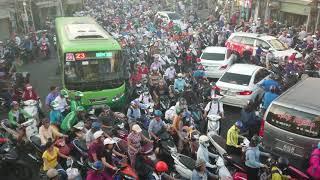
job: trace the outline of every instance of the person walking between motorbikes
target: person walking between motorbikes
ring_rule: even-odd
[[[243,124],[243,126],[241,129],[241,133],[244,133],[248,131],[248,138],[250,139],[254,136],[252,135],[259,133],[256,131],[258,131],[260,123],[259,119],[257,117],[255,112],[256,108],[257,105],[251,100],[249,100],[246,105],[241,111],[240,116],[241,114],[240,119]]]
[[[257,47],[255,57],[255,62],[253,62],[257,65],[261,65],[261,58],[263,51],[261,47],[261,44],[259,44],[257,45],[258,49]]]
[[[200,131],[202,132],[206,132],[207,130],[207,116],[210,115],[219,115],[222,119],[224,118],[224,114],[223,103],[219,100],[220,98],[221,97],[215,94],[211,97],[212,99],[206,106],[204,110],[204,116],[203,116],[205,121],[201,122],[204,123],[200,125],[201,127]]]
[[[264,94],[263,101],[263,112],[267,111],[266,110],[272,102],[274,100],[278,97],[279,97],[279,95],[276,87],[275,86],[271,86],[270,89],[270,91],[269,91]]]
[[[136,161],[136,157],[137,153],[139,153],[142,147],[141,144],[142,141],[152,143],[154,142],[152,141],[147,138],[141,133],[142,131],[142,130],[138,124],[134,124],[131,129],[131,133],[129,134],[127,138],[128,146],[128,153],[130,160],[132,169],[133,168],[135,168]]]
[[[211,168],[216,168],[216,165],[211,164],[209,157],[214,158],[214,159],[218,157],[218,155],[216,155],[208,151],[209,143],[209,138],[205,135],[201,135],[199,138],[199,147],[197,153],[197,160],[203,159],[205,161],[206,167]]]
[[[309,162],[309,166],[307,170],[308,175],[313,179],[315,180],[319,180],[320,178],[320,142],[319,142],[316,149],[313,150],[310,157]]]
[[[270,154],[262,152],[259,149],[259,144],[261,143],[261,139],[260,137],[255,135],[251,139],[249,146],[246,151],[245,156],[245,164],[247,168],[247,176],[249,180],[258,180],[259,178],[259,169],[262,168],[268,168],[268,166],[260,162],[260,156],[265,156],[270,157]]]
[[[231,126],[227,132],[226,145],[226,150],[228,154],[232,154],[239,155],[242,153],[242,148],[240,144],[239,143],[239,138],[245,139],[244,138],[244,137],[240,135],[240,132],[243,126],[243,125],[242,121],[238,120],[233,126]]]
[[[285,174],[285,173],[288,169],[289,162],[287,158],[279,157],[276,163],[272,166],[271,171],[271,180],[288,180],[292,178],[290,176]]]
[[[69,112],[70,107],[68,103],[69,102],[68,97],[69,99],[69,95],[67,91],[68,90],[62,89],[64,90],[61,90],[59,95],[56,97],[54,101],[55,101],[59,104],[58,108],[63,116],[64,117],[70,112],[70,110]]]
[[[197,159],[195,166],[195,169],[193,170],[191,180],[201,180],[216,179],[220,179],[217,176],[209,172],[206,168],[206,164],[205,160],[201,159]]]
[[[275,57],[273,53],[273,52],[272,48],[269,48],[268,53],[267,51],[266,58],[265,67],[270,70],[271,69],[270,64],[270,62],[274,61]]]

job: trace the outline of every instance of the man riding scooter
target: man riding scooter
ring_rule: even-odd
[[[40,118],[45,117],[44,113],[42,111],[40,106],[41,102],[40,103],[40,98],[33,88],[30,84],[26,84],[25,87],[24,92],[22,94],[22,99],[24,102],[27,101],[32,100],[37,101],[37,106],[36,104],[38,111],[38,112],[41,117],[38,118],[42,119]]]
[[[15,101],[13,101],[11,105],[12,105],[12,109],[9,111],[8,116],[8,124],[9,128],[13,129],[17,129],[18,127],[18,136],[16,137],[18,140],[18,141],[22,139],[25,134],[25,130],[24,129],[20,129],[21,125],[19,125],[27,120],[28,119],[33,117],[27,113],[27,112],[20,108],[19,103]]]

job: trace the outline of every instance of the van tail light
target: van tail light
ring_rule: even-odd
[[[264,129],[265,121],[263,118],[261,121],[259,133],[259,136],[262,137],[264,136]]]
[[[254,92],[252,91],[242,91],[237,93],[240,95],[250,95]]]
[[[223,70],[227,68],[229,66],[227,65],[222,65],[224,66],[220,66],[219,70]]]

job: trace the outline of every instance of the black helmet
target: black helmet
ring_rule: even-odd
[[[287,168],[289,164],[289,160],[288,159],[283,157],[279,157],[277,163],[277,167],[281,169],[282,170],[286,169]]]

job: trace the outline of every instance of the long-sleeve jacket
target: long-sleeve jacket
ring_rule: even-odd
[[[204,145],[200,144],[197,152],[197,160],[202,159],[206,162],[206,167],[214,168],[215,166],[211,164],[210,165],[210,161],[209,157],[217,158],[216,157],[218,156],[214,154],[208,151],[208,150]]]

